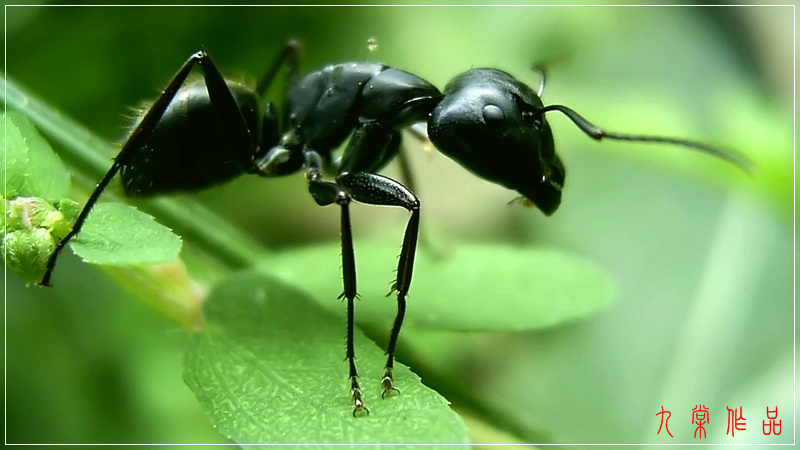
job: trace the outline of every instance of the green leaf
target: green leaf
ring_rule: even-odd
[[[533,248],[518,248],[497,244],[464,244],[455,248],[439,258],[422,248],[417,252],[414,275],[408,299],[406,325],[454,331],[517,331],[552,326],[565,321],[581,318],[608,305],[614,296],[613,284],[608,275],[592,263],[558,251]],[[330,243],[272,255],[258,267],[274,276],[305,291],[319,303],[330,309],[337,307],[335,296],[342,291],[342,280],[339,243]],[[399,246],[373,242],[358,245],[356,250],[359,300],[356,306],[356,318],[361,321],[385,323],[391,321],[396,307],[394,298],[384,298],[389,291],[396,268]]]
[[[61,161],[44,138],[39,133],[27,117],[12,111],[4,113],[3,121],[5,141],[3,146],[5,165],[3,174],[6,178],[6,184],[3,193],[5,198],[20,196],[39,197],[50,200],[58,199],[67,196],[70,189],[70,181],[68,172]]]
[[[102,203],[96,205],[88,217],[82,231],[71,243],[73,251],[87,262],[96,264],[117,265],[140,265],[170,262],[176,259],[181,247],[181,239],[168,228],[158,223],[150,216],[124,204],[118,203]]]
[[[468,439],[464,425],[442,397],[420,383],[420,379],[405,366],[397,364],[394,372],[396,384],[403,392],[381,400],[379,379],[385,362],[383,351],[358,332],[355,337],[362,390],[370,415],[354,418],[344,355],[344,306],[340,303],[340,313],[333,315],[319,308],[303,293],[254,270],[233,277],[214,289],[205,305],[206,328],[193,336],[185,355],[184,378],[220,432],[239,444],[284,443],[310,444],[445,443],[466,444]]]

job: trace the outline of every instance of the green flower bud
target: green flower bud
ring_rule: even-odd
[[[43,199],[36,197],[18,197],[9,201],[6,211],[6,218],[7,232],[23,230],[30,230],[34,228],[48,228],[44,225],[49,221],[52,222],[53,219],[48,217],[53,213],[57,212],[55,207]]]
[[[56,203],[57,212],[51,214],[49,218],[53,220],[47,222],[47,227],[56,239],[63,239],[70,230],[80,211],[80,205],[72,199],[63,199]]]
[[[7,233],[4,237],[2,245],[6,265],[10,270],[29,283],[39,283],[45,271],[48,258],[55,248],[55,241],[49,232],[42,228],[34,228],[29,230],[18,230]]]

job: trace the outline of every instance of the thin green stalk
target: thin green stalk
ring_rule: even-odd
[[[159,198],[147,202],[142,208],[158,218],[160,222],[174,229],[185,239],[231,268],[239,268],[251,265],[264,248],[248,235],[215,214],[199,203],[190,199]],[[60,156],[69,163],[73,169],[89,178],[99,180],[110,167],[109,155],[115,155],[114,147],[98,137],[85,127],[58,112],[52,107],[25,90],[13,80],[4,76],[0,93],[6,108],[16,110],[28,116],[40,130],[55,142],[59,142],[61,149]]]

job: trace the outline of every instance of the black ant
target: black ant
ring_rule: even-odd
[[[355,362],[354,341],[354,300],[356,296],[356,269],[349,209],[350,202],[403,207],[410,212],[392,291],[397,293],[397,313],[390,332],[385,369],[381,382],[384,395],[396,392],[392,374],[395,348],[403,321],[411,281],[420,223],[420,201],[407,186],[377,173],[395,157],[401,157],[401,131],[414,123],[425,122],[432,145],[478,176],[520,193],[524,202],[535,204],[547,216],[559,208],[566,168],[555,152],[553,136],[544,114],[555,110],[567,116],[577,127],[591,138],[666,143],[706,152],[748,169],[750,163],[741,156],[688,140],[604,132],[564,105],[544,105],[540,99],[544,86],[543,77],[537,93],[507,73],[496,69],[471,69],[457,76],[442,91],[416,75],[377,63],[355,62],[330,65],[299,78],[299,44],[290,40],[254,90],[224,79],[208,54],[202,50],[190,56],[135,127],[109,169],[90,196],[71,229],[49,258],[41,285],[48,285],[60,251],[78,233],[102,192],[119,170],[125,195],[138,197],[205,188],[245,173],[268,177],[304,172],[310,194],[319,206],[338,205],[341,209],[343,294],[347,302],[346,355],[355,414],[368,411],[362,399]],[[258,104],[284,64],[289,65],[283,115],[270,102],[259,118]],[[200,67],[205,83],[183,84],[196,64]],[[334,158],[331,152],[347,139],[348,143],[340,158]],[[335,174],[332,180],[324,180],[323,173]]]

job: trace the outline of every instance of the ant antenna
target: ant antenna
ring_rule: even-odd
[[[531,67],[532,71],[540,76],[540,82],[537,91],[537,97],[541,97],[544,91],[545,86],[546,82],[546,73],[545,68],[541,65],[536,64]]]
[[[608,132],[592,124],[572,109],[562,105],[549,105],[534,112],[534,115],[542,115],[547,112],[552,111],[559,111],[565,115],[582,131],[587,135],[592,138],[599,141],[604,138],[623,141],[666,143],[689,148],[719,157],[732,163],[748,173],[752,173],[754,168],[753,163],[743,155],[723,150],[697,142],[688,140],[668,137],[645,135],[638,135]],[[544,78],[540,86],[540,90],[543,88]]]

